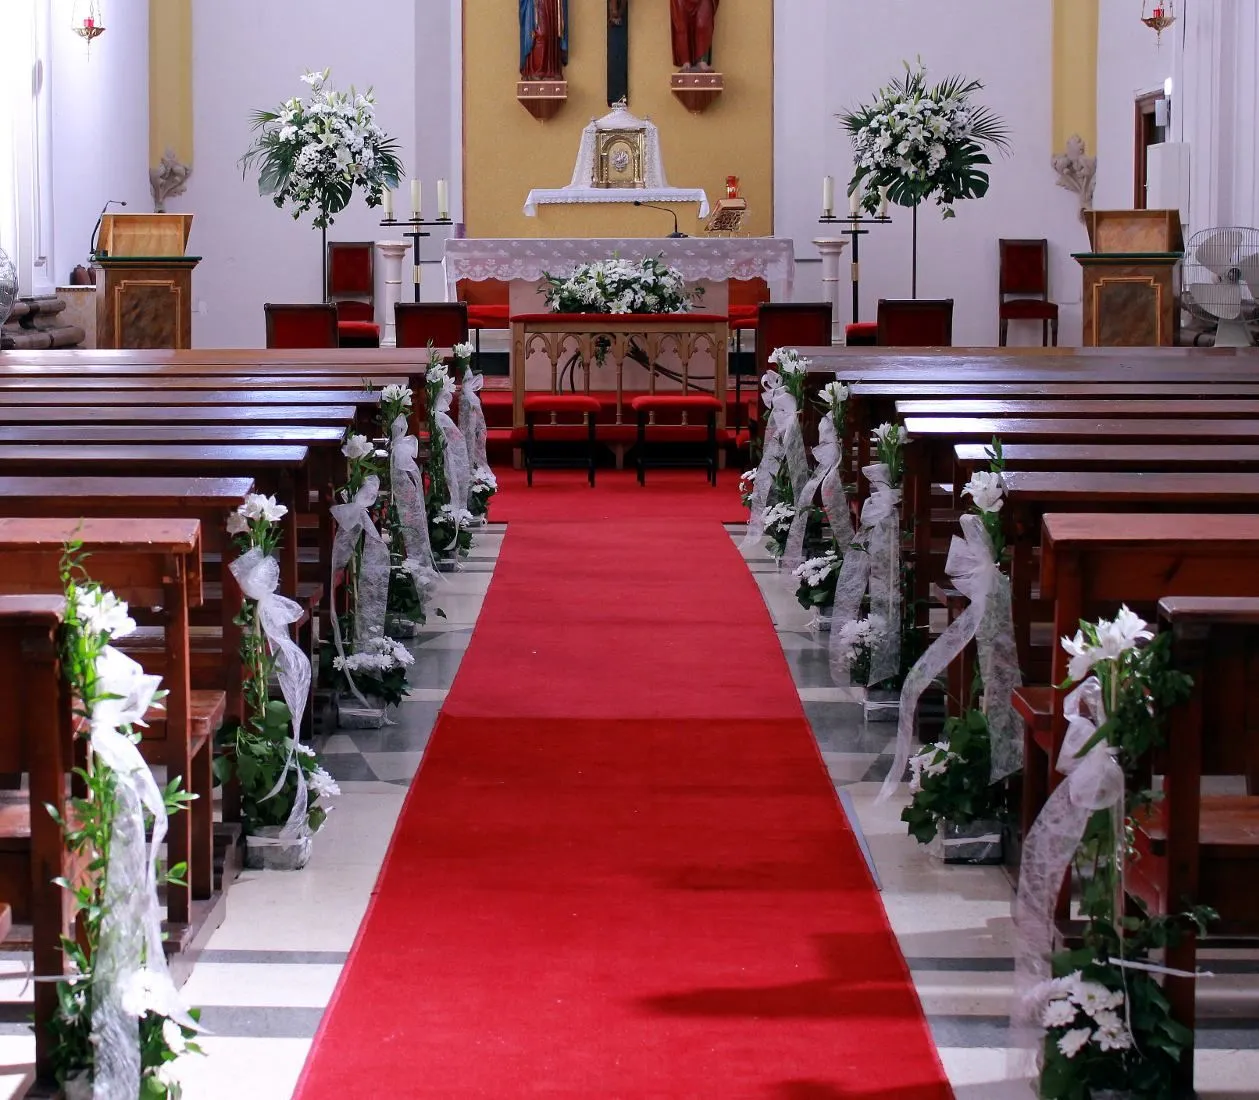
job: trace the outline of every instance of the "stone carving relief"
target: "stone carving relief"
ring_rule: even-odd
[[[168,148],[159,165],[152,167],[149,173],[155,213],[164,213],[166,199],[183,194],[192,171],[191,167],[180,162],[173,150]]]
[[[1065,151],[1052,157],[1051,165],[1058,177],[1056,184],[1078,195],[1081,220],[1086,220],[1087,212],[1091,210],[1096,183],[1097,158],[1086,154],[1085,141],[1077,134],[1068,139]]]

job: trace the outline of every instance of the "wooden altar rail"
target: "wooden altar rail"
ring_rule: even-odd
[[[629,425],[624,406],[624,362],[633,344],[645,350],[649,364],[657,364],[662,353],[671,349],[677,354],[682,370],[681,393],[700,388],[691,381],[690,363],[697,353],[706,350],[714,362],[713,389],[701,391],[716,396],[721,403],[717,429],[724,428],[725,416],[729,328],[726,316],[694,313],[664,314],[547,314],[520,314],[511,318],[511,367],[515,427],[523,428],[527,361],[534,350],[544,351],[550,365],[550,393],[561,392],[560,370],[566,358],[575,351],[581,359],[578,368],[584,372],[584,393],[591,394],[593,372],[612,366],[615,370],[615,425]],[[605,367],[596,366],[596,343],[601,340],[608,341]],[[647,369],[650,393],[657,393],[657,369]]]

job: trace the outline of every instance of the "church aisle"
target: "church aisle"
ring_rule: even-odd
[[[552,475],[530,494],[509,487],[494,513],[511,525],[481,619],[403,813],[371,908],[298,1089],[298,1097],[571,1095],[773,1097],[856,1094],[922,1100],[950,1095],[904,964],[853,836],[830,787],[755,582],[720,524],[740,514],[732,477],[715,493],[691,474],[653,474],[646,491],[624,476],[605,475],[594,492]]]

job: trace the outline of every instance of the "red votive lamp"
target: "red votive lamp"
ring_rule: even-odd
[[[83,22],[85,28],[90,29],[94,27],[94,19],[89,17],[84,19]]]

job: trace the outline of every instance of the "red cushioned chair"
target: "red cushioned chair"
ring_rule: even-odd
[[[735,336],[735,354],[741,358],[742,350],[742,335],[745,330],[757,330],[761,305],[770,301],[770,291],[765,279],[754,278],[749,280],[733,279],[728,280],[728,311],[729,327]],[[735,381],[735,429],[741,427],[743,422],[742,385],[743,371],[736,369],[734,373]]]
[[[536,447],[535,431],[539,428],[561,429],[556,434],[570,437],[563,442],[576,442],[573,422],[561,423],[560,416],[584,418],[586,427],[583,465],[587,468],[589,486],[595,487],[597,446],[596,432],[600,403],[596,398],[580,394],[534,394],[525,397],[523,404],[526,430],[523,452],[528,486],[532,487],[534,467],[573,467],[573,463],[561,457],[547,458],[539,462]],[[539,425],[537,417],[549,417],[549,422]]]
[[[1057,304],[1048,300],[1048,242],[1044,239],[999,239],[999,346],[1007,346],[1008,326],[1011,320],[1040,320],[1042,327],[1042,346],[1058,345],[1059,308]]]
[[[264,307],[266,330],[266,348],[273,349],[338,348],[337,308],[330,304],[280,304],[266,303]]]
[[[510,328],[510,283],[494,279],[476,281],[463,279],[456,283],[456,292],[458,300],[465,303],[468,309],[468,328],[473,332],[478,368],[480,367],[480,332],[485,329],[506,330]]]
[[[953,299],[935,300],[926,299],[894,300],[880,299],[878,303],[878,345],[882,347],[952,347]]]
[[[328,273],[327,300],[337,305],[341,347],[379,347],[380,330],[375,321],[374,294],[374,245],[370,242],[328,242]]]
[[[717,418],[722,406],[716,397],[708,395],[651,394],[635,397],[629,402],[637,420],[637,476],[640,485],[645,485],[645,473],[648,465],[661,466],[698,465],[706,467],[709,484],[716,486],[718,465]],[[704,458],[698,462],[684,462],[678,461],[656,462],[649,459],[647,448],[649,426],[659,426],[654,423],[655,414],[680,417],[680,421],[669,424],[670,435],[676,435],[678,428],[691,426],[689,419],[690,415],[705,416],[707,423]]]
[[[876,346],[878,342],[878,322],[855,322],[845,325],[845,344],[850,347],[867,346]]]
[[[793,347],[830,346],[832,333],[832,308],[830,303],[793,302],[789,303],[766,302],[759,309],[756,343],[756,369],[757,387],[749,402],[753,409],[759,409],[760,379],[769,367],[769,356],[778,347]]]
[[[467,342],[469,330],[468,307],[462,302],[420,303],[397,302],[395,306],[396,346],[400,348],[424,348],[430,343],[437,348],[450,348],[457,344]]]

